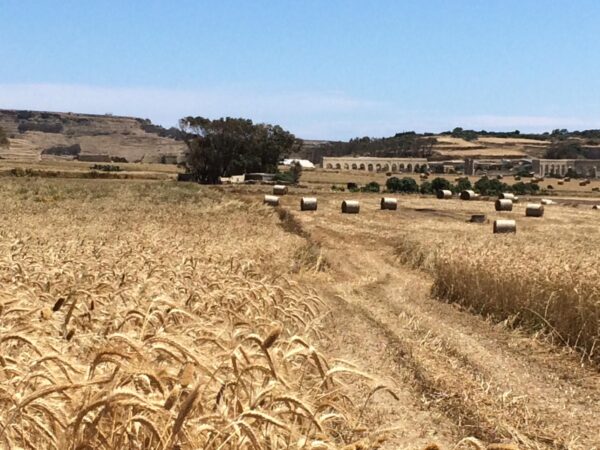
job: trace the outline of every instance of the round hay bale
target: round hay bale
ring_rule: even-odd
[[[288,193],[288,187],[284,185],[274,185],[273,188],[273,195],[284,195]]]
[[[482,214],[473,214],[470,219],[469,222],[474,223],[485,223],[486,219],[486,215]]]
[[[579,184],[581,186],[586,186],[587,184],[587,182],[585,181],[580,181]]]
[[[448,199],[452,198],[452,192],[449,190],[438,190],[436,193],[438,199]]]
[[[515,181],[519,181],[521,180],[521,176],[517,176],[519,175],[515,176],[514,175],[514,179]]]
[[[501,193],[499,197],[501,199],[508,199],[513,200],[515,199],[515,195],[511,193],[503,192],[505,193]]]
[[[543,205],[552,205],[556,203],[553,200],[549,199],[541,199],[540,203]]]
[[[342,208],[342,213],[349,214],[358,214],[360,209],[360,206],[359,201],[353,200],[346,200],[342,202],[341,210]]]
[[[497,199],[495,203],[495,210],[498,211],[512,211],[513,205],[513,201],[509,199]]]
[[[382,210],[397,210],[397,198],[384,197],[382,198],[381,199],[380,206]]]
[[[600,205],[594,205],[593,204],[592,209],[598,210],[600,209]]]
[[[544,206],[541,204],[530,203],[526,205],[526,217],[542,217],[544,213]]]
[[[502,174],[498,174],[496,178],[499,180],[503,179],[503,175]]]
[[[278,206],[279,204],[279,197],[274,195],[265,195],[264,197],[264,201],[263,203],[268,205],[271,206]]]
[[[571,178],[569,177],[564,177],[563,181],[566,182],[570,182],[571,180]]]
[[[301,211],[316,211],[317,209],[317,198],[313,197],[302,197],[300,203],[300,207]]]
[[[465,190],[461,192],[460,197],[461,200],[472,200],[478,197],[478,193],[477,195],[473,190]]]
[[[493,234],[504,233],[516,233],[516,220],[505,220],[499,219],[494,221],[493,226]]]
[[[564,181],[562,180],[560,180],[556,183],[559,185],[564,185]]]

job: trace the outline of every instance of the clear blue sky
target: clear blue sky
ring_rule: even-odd
[[[184,115],[239,116],[279,124],[304,138],[341,138],[388,135],[407,130],[440,131],[456,127],[532,131],[556,129],[600,128],[600,0],[497,0],[297,1],[87,0],[0,0],[0,107],[137,115],[171,127]]]

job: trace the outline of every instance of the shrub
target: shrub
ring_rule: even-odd
[[[433,192],[432,184],[430,181],[426,181],[420,184],[420,193],[423,194],[433,194],[434,190]]]
[[[440,190],[453,190],[453,186],[452,185],[447,179],[438,177],[434,179],[433,179],[431,183],[432,185],[432,189],[435,193],[436,192]]]
[[[374,181],[372,182],[370,182],[361,189],[362,192],[372,192],[376,193],[380,192],[380,184]]]
[[[396,192],[415,193],[419,192],[419,186],[413,178],[407,177],[400,179],[396,177],[390,177],[386,182],[386,189],[390,192]]]

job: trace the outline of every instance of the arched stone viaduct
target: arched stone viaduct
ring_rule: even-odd
[[[417,172],[425,168],[429,168],[428,162],[426,158],[389,158],[367,157],[323,157],[322,167],[325,169],[334,170],[361,171],[372,172]]]
[[[559,159],[533,159],[533,171],[539,176],[554,175],[565,176],[570,169],[581,175],[595,178],[598,177],[598,168],[600,168],[600,160]]]

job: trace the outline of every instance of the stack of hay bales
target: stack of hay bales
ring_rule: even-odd
[[[493,234],[506,233],[516,233],[516,224],[515,220],[505,220],[499,219],[494,221],[493,226]]]
[[[264,204],[266,204],[270,206],[278,206],[279,204],[279,197],[275,195],[265,195],[264,198]]]
[[[512,211],[513,207],[513,201],[509,199],[497,199],[495,203],[495,210],[498,211]]]
[[[317,198],[313,197],[303,197],[300,203],[300,207],[301,211],[316,211],[317,209]]]
[[[288,193],[288,187],[284,185],[274,185],[273,188],[273,195],[284,195]]]
[[[383,197],[380,202],[380,206],[382,210],[396,210],[397,208],[397,198]]]
[[[461,200],[473,200],[479,197],[479,194],[476,193],[472,190],[465,190],[461,192],[460,197]]]
[[[342,206],[341,207],[342,213],[349,214],[358,214],[360,210],[360,206],[359,201],[353,200],[346,200],[342,202]]]
[[[436,194],[438,199],[448,199],[452,198],[452,192],[449,190],[444,190],[440,189],[442,190],[438,190]]]
[[[526,205],[526,217],[542,217],[544,213],[544,208],[543,204],[540,204],[530,203]]]

